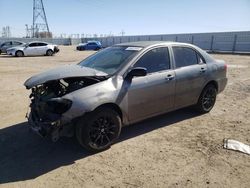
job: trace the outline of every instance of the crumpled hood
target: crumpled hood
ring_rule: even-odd
[[[29,89],[35,86],[45,83],[49,81],[61,79],[66,78],[79,77],[98,76],[105,76],[109,75],[105,73],[104,72],[93,69],[86,67],[82,67],[78,65],[67,65],[63,66],[53,69],[47,71],[36,75],[32,77],[25,81],[24,85],[25,85],[27,89]]]

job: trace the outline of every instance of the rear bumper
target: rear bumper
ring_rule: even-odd
[[[227,78],[223,78],[218,80],[217,79],[218,85],[218,93],[222,92],[225,88],[227,84],[228,80]]]
[[[54,48],[54,53],[57,53],[61,50],[57,47]]]
[[[85,48],[81,46],[77,46],[76,49],[77,50],[81,51],[82,50]]]

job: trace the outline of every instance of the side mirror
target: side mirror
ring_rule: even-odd
[[[147,69],[142,67],[137,67],[133,68],[127,73],[126,78],[131,78],[132,80],[133,77],[137,77],[146,76],[147,74]]]

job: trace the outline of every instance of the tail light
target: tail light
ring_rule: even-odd
[[[227,64],[225,62],[224,67],[224,69],[227,70]]]

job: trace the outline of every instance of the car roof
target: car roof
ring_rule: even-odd
[[[191,45],[187,43],[183,43],[170,41],[139,41],[137,42],[130,42],[118,44],[114,45],[117,46],[129,46],[142,47],[144,48],[157,45],[188,45],[192,46]]]
[[[90,42],[96,43],[100,43],[100,41],[87,41],[87,43],[92,43]]]
[[[39,41],[33,41],[29,42],[29,44],[32,43],[44,43],[49,44],[47,42]]]
[[[24,43],[24,42],[16,40],[7,40],[9,41],[5,41],[0,44],[2,44],[10,42],[15,42]]]

